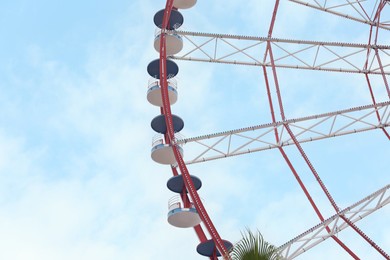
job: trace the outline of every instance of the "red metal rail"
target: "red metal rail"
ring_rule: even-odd
[[[195,188],[187,168],[177,146],[175,138],[168,92],[168,88],[166,68],[166,62],[167,58],[166,51],[166,33],[171,11],[173,7],[173,0],[167,0],[163,20],[161,31],[160,44],[160,83],[162,92],[163,110],[165,117],[167,129],[166,139],[170,142],[168,142],[172,147],[178,166],[183,177],[184,183],[195,206],[204,224],[215,243],[217,248],[226,260],[230,258],[229,253],[224,244],[220,236],[210,218]],[[199,233],[200,237],[204,238],[203,234]],[[194,229],[199,231],[199,228]]]
[[[389,87],[380,57],[378,51],[377,47],[374,51],[380,68],[380,71],[386,88],[387,94],[390,100],[390,91]],[[374,45],[376,45],[378,41],[378,33],[379,27],[374,27],[373,23],[370,26],[370,31],[369,36],[368,43],[371,44],[373,36],[373,29],[375,29]],[[380,24],[380,14],[384,7],[386,3],[386,1],[382,1],[379,5],[374,18],[374,22],[377,24]],[[366,71],[365,76],[367,83],[368,88],[370,93],[373,104],[376,105],[376,100],[371,84],[370,78]],[[364,67],[365,70],[367,70],[369,62],[369,60],[371,49],[367,49],[367,56],[366,61]],[[382,127],[382,130],[388,139],[390,140],[390,136],[386,129]],[[381,118],[377,110],[376,112],[377,118],[379,123],[381,120]]]
[[[349,206],[315,226],[282,245],[278,249],[279,253],[286,259],[290,260],[307,251],[332,236],[337,234],[347,228],[352,226],[345,221],[342,217],[346,217],[346,220],[354,224],[367,216],[389,204],[390,204],[390,192],[389,194],[390,184],[389,184],[359,201]],[[330,227],[332,233],[329,233],[326,229],[326,227]]]
[[[323,182],[322,181],[314,167],[290,128],[286,123],[285,127],[297,148],[317,181],[336,212],[337,214],[340,210],[336,203]],[[276,69],[270,42],[268,42],[266,56],[269,55],[272,70],[279,108],[282,120],[286,120],[284,110]],[[323,217],[301,181],[300,181],[294,168],[281,147],[279,149],[298,181],[301,187],[306,195],[321,221],[323,221]],[[344,216],[340,217],[347,223],[361,236],[382,255],[387,259],[390,259],[386,252],[382,249],[348,219]],[[343,242],[333,235],[331,237],[355,259],[359,259]],[[274,121],[275,120],[274,111],[268,81],[266,79],[268,97],[270,102],[271,112]],[[387,1],[381,1],[376,14],[375,17],[379,23],[380,13]],[[272,31],[275,21],[276,11],[274,11],[274,15],[273,15],[268,36],[272,37]],[[382,65],[381,70],[387,91],[389,90]],[[376,56],[381,67],[381,62],[378,54],[376,51]],[[328,226],[326,226],[327,233],[331,232]],[[275,5],[275,10],[278,8],[278,0]],[[387,134],[386,130],[383,127],[383,131]],[[277,131],[275,135],[277,139],[278,137]],[[372,96],[375,103],[375,100],[373,94]],[[375,40],[377,39],[377,34]],[[380,118],[378,118],[379,122]]]
[[[275,64],[272,51],[271,43],[267,42],[267,47],[264,58],[265,60],[269,54],[274,82],[274,84],[276,89],[279,108],[282,120],[286,120],[283,106]],[[324,218],[309,193],[292,164],[287,155],[282,147],[278,147],[280,152],[293,173],[299,184],[301,188],[305,194],[320,220],[324,222]],[[314,168],[303,151],[289,127],[288,125],[285,126],[305,160],[309,166],[330,201],[338,212],[338,208],[330,194],[316,172]],[[263,66],[264,75],[266,79],[266,85],[268,97],[273,123],[276,123],[274,110],[270,88],[265,66]],[[268,37],[272,37],[273,28],[275,23],[277,11],[279,6],[279,0],[276,0],[274,10],[268,34]],[[361,259],[344,244],[340,239],[333,235],[331,237],[345,250],[355,259]],[[279,135],[275,127],[275,137],[279,142]],[[327,233],[331,233],[330,227],[326,226]]]

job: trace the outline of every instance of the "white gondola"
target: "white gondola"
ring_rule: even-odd
[[[174,55],[180,52],[183,48],[183,40],[181,36],[177,34],[173,31],[169,31],[166,35],[166,55],[169,56]],[[157,29],[154,41],[154,47],[157,52],[160,52],[160,46],[161,30]]]
[[[187,9],[192,7],[196,4],[197,0],[174,0],[173,2],[173,6],[179,9]]]
[[[160,107],[163,107],[162,100],[161,88],[159,80],[152,77],[149,81],[147,95],[147,99],[151,104]],[[177,87],[177,83],[175,79],[172,78],[168,80],[168,93],[170,104],[172,105],[177,102],[178,96]]]
[[[200,224],[201,220],[197,211],[193,203],[191,202],[190,202],[188,207],[184,207],[184,206],[179,195],[176,195],[169,200],[168,205],[168,222],[172,225],[176,227],[183,228],[188,228],[193,227]]]
[[[172,146],[169,144],[165,144],[163,135],[156,135],[153,139],[152,145],[151,156],[154,161],[158,163],[168,165],[172,165],[177,163],[176,158],[175,158]],[[183,156],[183,150],[181,146],[178,146],[179,153]]]

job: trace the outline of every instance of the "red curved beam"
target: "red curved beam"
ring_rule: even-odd
[[[195,226],[194,229],[195,232],[198,237],[198,238],[200,242],[204,242],[208,240],[202,228],[199,223],[199,225]],[[189,201],[188,194],[185,192],[184,191],[181,195],[182,200],[184,205],[186,204],[184,202],[188,203]],[[178,176],[179,175],[176,167],[172,167],[172,172],[174,176]],[[210,257],[210,260],[217,260],[213,257]]]
[[[337,213],[340,211],[339,208],[319,176],[300,144],[295,137],[288,124],[286,128],[294,143],[322,189]],[[284,109],[275,66],[270,42],[268,42],[266,54],[270,56],[271,66],[274,79],[274,84],[276,89],[278,102],[282,120],[285,120]],[[280,148],[281,153],[290,167],[311,204],[321,221],[323,218],[317,207],[308,193],[305,187],[298,176],[282,148]],[[365,234],[344,216],[341,217],[361,236],[383,256],[387,259],[390,259],[386,252],[376,244]],[[390,99],[390,93],[379,55],[378,50],[375,50],[375,54],[379,64],[387,92]],[[265,68],[264,66],[264,74],[266,78],[267,92],[268,93],[272,117],[275,121],[272,99],[270,94],[269,85]],[[332,235],[332,238],[354,258],[359,259],[351,250],[336,237]],[[380,18],[380,14],[386,3],[386,1],[382,0],[378,7],[374,20],[379,23]],[[366,73],[366,77],[374,106],[376,103],[375,99],[368,76]],[[269,35],[267,36],[272,37],[272,29],[274,25],[275,17],[273,17],[271,23]],[[367,69],[370,51],[368,49],[365,67]],[[373,26],[371,26],[369,39],[369,43],[371,43]],[[375,44],[377,43],[378,31],[378,27],[375,33]],[[386,136],[390,138],[386,130],[382,128]],[[275,10],[277,10],[278,4],[277,2],[275,5]],[[377,113],[378,120],[380,121],[379,113]],[[275,135],[278,140],[277,131]],[[274,16],[276,15],[276,11],[274,11]],[[326,227],[327,231],[331,231]]]
[[[167,129],[167,133],[165,137],[168,142],[172,147],[178,166],[183,177],[184,183],[189,194],[198,212],[201,219],[215,243],[218,250],[225,259],[230,259],[229,253],[224,244],[220,236],[210,218],[194,186],[188,170],[180,153],[175,139],[170,104],[168,93],[168,87],[166,69],[166,62],[167,58],[166,53],[166,32],[172,8],[173,8],[173,0],[167,0],[163,18],[160,41],[160,82],[162,94],[163,107],[162,110],[165,115]],[[199,228],[194,229],[199,231]]]

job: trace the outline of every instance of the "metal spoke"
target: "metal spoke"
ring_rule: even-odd
[[[280,135],[280,140],[278,144],[272,137],[274,129],[284,130],[285,124],[300,130],[295,135],[299,142],[309,142],[339,136],[383,128],[390,127],[390,101],[374,105],[370,105],[358,107],[317,115],[302,118],[292,119],[234,130],[224,132],[189,138],[178,139],[177,143],[185,145],[190,151],[199,151],[199,148],[206,147],[200,153],[192,158],[187,159],[187,164],[197,163],[255,152],[262,151],[293,144],[291,137]],[[379,123],[375,116],[376,111],[382,113],[382,119]],[[223,140],[228,140],[228,144],[224,144]]]
[[[383,188],[375,192],[354,204],[348,207],[327,219],[321,223],[311,228],[305,232],[284,244],[279,247],[278,250],[282,255],[284,259],[293,259],[316,245],[337,234],[350,226],[347,222],[355,223],[390,203],[390,185],[388,185]],[[325,228],[331,226],[332,226],[330,234]]]
[[[193,32],[177,31],[176,33],[183,36],[194,46],[192,49],[188,50],[182,55],[173,55],[171,59],[231,64],[270,67],[272,63],[268,60],[260,61],[260,52],[257,48],[266,48],[266,42],[270,42],[273,46],[278,47],[273,50],[275,55],[274,59],[275,67],[296,69],[313,70],[353,73],[376,74],[382,75],[381,67],[384,69],[383,73],[390,76],[390,60],[380,66],[375,58],[378,54],[374,54],[368,69],[364,69],[364,62],[367,58],[367,50],[377,50],[380,55],[389,56],[390,45],[382,45],[333,42],[315,41],[245,36],[201,33]],[[348,59],[355,58],[362,61],[360,65],[355,64]],[[196,44],[198,36],[203,39],[201,44]],[[225,54],[219,55],[223,50],[225,50]],[[257,54],[250,54],[251,51]],[[226,52],[226,48],[231,49]],[[312,50],[315,55],[311,55]],[[322,48],[327,51],[321,51]],[[245,47],[241,47],[244,43]]]

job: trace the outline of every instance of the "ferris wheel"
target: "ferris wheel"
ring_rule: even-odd
[[[377,253],[386,259],[390,259],[390,255],[358,227],[357,222],[390,203],[390,184],[386,183],[376,191],[345,208],[340,207],[301,144],[327,139],[349,135],[372,131],[382,132],[384,142],[390,141],[390,87],[387,79],[390,72],[390,47],[387,43],[386,33],[390,32],[389,10],[390,6],[387,0],[366,1],[362,0],[295,0],[275,1],[267,35],[261,37],[184,31],[180,30],[184,20],[180,10],[194,7],[197,0],[167,0],[165,8],[157,12],[154,17],[154,22],[158,29],[155,36],[154,47],[160,54],[159,58],[149,63],[147,70],[151,78],[148,85],[147,99],[153,105],[160,108],[160,114],[151,121],[151,128],[159,134],[152,141],[151,158],[158,163],[171,166],[173,176],[167,180],[167,188],[178,195],[168,201],[168,222],[172,225],[181,228],[194,228],[200,242],[196,249],[198,253],[211,259],[216,259],[221,256],[228,259],[232,243],[221,238],[206,210],[197,191],[202,187],[201,178],[190,174],[187,165],[200,163],[263,151],[278,150],[318,218],[319,224],[306,231],[277,248],[284,259],[293,259],[329,238],[333,240],[354,259],[361,258],[338,237],[338,233],[346,229],[352,230],[364,241],[374,248]],[[208,133],[195,137],[184,137],[179,133],[184,127],[183,119],[171,113],[171,106],[179,101],[176,76],[179,72],[179,67],[174,60],[181,60],[257,67],[262,74],[267,97],[270,119],[269,123],[212,133]],[[316,114],[307,113],[302,116],[288,118],[286,104],[281,86],[280,78],[285,71],[293,71],[311,73],[339,74],[346,78],[352,75],[364,82],[370,102],[347,107]],[[280,6],[287,2],[326,15],[337,17],[366,28],[367,35],[363,42],[357,43],[346,41],[325,41],[309,39],[290,39],[278,38],[274,33]],[[332,216],[325,216],[316,200],[315,195],[310,192],[290,156],[285,150],[289,145],[297,151],[334,212]],[[191,48],[182,54],[183,44],[190,44]],[[188,150],[195,151],[187,155]],[[226,46],[231,50],[226,53]]]

